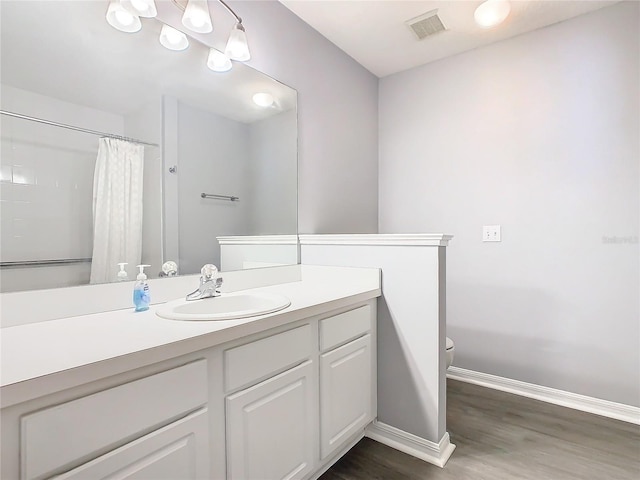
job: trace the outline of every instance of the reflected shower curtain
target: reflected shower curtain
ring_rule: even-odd
[[[98,153],[94,175],[93,200],[93,250],[90,283],[103,283],[117,279],[118,263],[123,262],[128,263],[127,270],[130,279],[134,279],[135,266],[141,263],[142,237],[142,203],[144,146],[113,138],[100,138]]]

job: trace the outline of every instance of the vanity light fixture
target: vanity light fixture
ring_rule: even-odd
[[[209,11],[207,0],[188,0],[182,19],[183,25],[190,30],[197,33],[208,33],[212,32],[213,28],[211,17]]]
[[[270,107],[274,104],[274,99],[273,95],[264,92],[260,92],[253,95],[252,99],[255,104],[261,107],[266,108]]]
[[[121,0],[121,4],[126,8],[135,12],[138,16],[148,18],[152,18],[156,16],[157,12],[156,6],[154,0]]]
[[[232,68],[232,64],[230,59],[223,53],[219,51],[214,48],[210,48],[208,56],[207,63],[208,68],[216,72],[224,72],[228,71]]]
[[[176,51],[180,51],[185,49],[189,47],[189,42],[185,34],[166,24],[162,26],[159,42],[166,48],[170,50]]]
[[[247,61],[250,59],[250,55],[245,30],[241,22],[235,24],[230,34],[225,50],[225,54],[231,59],[239,61]]]
[[[207,66],[212,70],[218,72],[225,72],[232,68],[231,60],[244,62],[251,58],[246,35],[241,18],[227,4],[224,0],[216,0],[235,18],[236,22],[231,31],[223,53],[211,47],[207,60]],[[157,15],[155,0],[110,0],[106,16],[107,22],[116,29],[124,32],[131,33],[139,31],[142,26],[140,17],[152,18]],[[213,29],[208,0],[178,0],[170,0],[174,5],[183,11],[182,20],[183,25],[190,30],[197,33],[210,33]],[[185,50],[189,45],[189,41],[185,34],[167,25],[163,25],[160,36],[160,43],[165,47],[171,50]]]
[[[111,0],[106,14],[106,20],[111,26],[120,31],[127,33],[134,33],[140,30],[142,25],[139,16],[127,9],[117,0]]]
[[[491,28],[503,22],[509,14],[511,9],[510,2],[507,0],[487,0],[478,6],[474,13],[475,22],[482,28]]]

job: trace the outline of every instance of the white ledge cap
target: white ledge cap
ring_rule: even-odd
[[[300,245],[378,245],[413,246],[447,246],[453,235],[443,234],[428,234],[325,234],[299,235]]]
[[[291,235],[270,235],[248,236],[222,236],[216,237],[220,245],[297,245],[298,241],[297,235],[293,234]]]

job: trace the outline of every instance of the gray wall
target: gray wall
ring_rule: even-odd
[[[249,126],[191,106],[178,101],[178,156],[179,160],[178,191],[179,255],[177,262],[182,273],[197,273],[205,263],[220,265],[220,249],[216,237],[228,235],[246,235],[249,231],[248,219],[250,206],[241,199],[247,197],[250,188],[247,181],[249,174]],[[239,196],[241,202],[234,202],[206,199],[199,197],[203,193]]]
[[[378,196],[377,111],[378,79],[330,42],[275,0],[261,1],[236,1],[230,3],[241,17],[246,28],[252,54],[250,65],[298,90],[299,205],[298,216],[300,233],[373,233],[377,232],[378,216],[377,204]]]
[[[639,210],[639,3],[624,2],[587,15],[380,80],[380,128],[379,203],[381,232],[444,232],[456,235],[448,250],[448,334],[456,341],[456,366],[636,406],[640,405]],[[481,243],[482,224],[502,224],[502,243]]]
[[[249,147],[248,181],[250,186],[248,190],[249,209],[248,224],[250,235],[293,234],[297,233],[297,145],[296,110],[292,109],[253,123],[248,125]]]

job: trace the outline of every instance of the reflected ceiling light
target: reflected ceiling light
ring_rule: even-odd
[[[141,22],[138,16],[124,7],[118,0],[111,0],[106,14],[106,20],[112,27],[123,32],[132,33],[139,31],[141,28]]]
[[[475,11],[474,16],[476,23],[483,28],[491,28],[503,22],[509,14],[511,9],[510,4],[508,0],[488,0],[479,5]]]
[[[189,47],[189,42],[185,34],[165,24],[161,30],[159,41],[164,47],[170,50],[176,51],[180,51],[185,49]]]
[[[208,55],[207,64],[208,68],[216,72],[224,72],[228,71],[232,68],[232,64],[230,59],[223,53],[211,47]]]
[[[250,59],[250,55],[245,30],[240,20],[234,26],[230,34],[225,50],[225,54],[231,59],[239,61],[247,61]]]
[[[262,92],[254,94],[252,98],[254,103],[259,106],[266,108],[272,106],[274,102],[274,98],[272,94]]]
[[[207,0],[188,0],[188,2],[183,15],[182,20],[183,25],[192,31],[198,33],[210,33],[213,29],[212,21],[210,15]]]
[[[134,11],[141,17],[152,18],[156,16],[157,12],[156,6],[154,0],[120,0],[120,3],[126,8]]]

